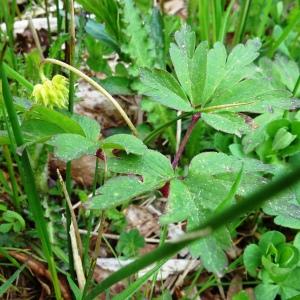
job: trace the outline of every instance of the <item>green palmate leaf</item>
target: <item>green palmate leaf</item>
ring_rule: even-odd
[[[143,69],[141,76],[141,80],[145,87],[142,93],[153,98],[153,100],[157,101],[162,104],[171,108],[183,111],[191,111],[192,109],[184,92],[181,87],[176,80],[171,74],[166,71],[162,70],[154,70],[153,72],[147,69]]]
[[[53,137],[47,144],[54,146],[54,154],[56,157],[65,161],[70,161],[79,158],[84,155],[90,155],[95,154],[100,144],[96,141],[91,140],[83,136],[75,134],[60,134]]]
[[[183,181],[175,180],[171,180],[168,212],[165,216],[161,217],[161,222],[165,224],[181,221],[187,219],[188,223],[187,230],[192,230],[219,210],[223,210],[222,206],[228,207],[226,202],[230,200],[231,204],[235,202],[234,194],[241,196],[252,191],[264,181],[265,181],[260,174],[265,173],[274,173],[275,169],[274,167],[262,164],[260,161],[252,159],[240,159],[220,153],[207,152],[197,155],[191,162],[188,175]],[[195,256],[200,256],[206,269],[221,275],[226,267],[227,261],[224,251],[230,247],[231,243],[230,233],[225,227],[208,238],[205,238],[193,244],[190,248],[191,253]],[[241,170],[243,170],[243,177],[241,171]]]
[[[205,82],[206,74],[206,64],[208,47],[208,43],[204,42],[199,45],[195,51],[196,41],[196,37],[194,32],[192,32],[189,26],[185,25],[180,31],[176,32],[175,36],[176,44],[171,44],[170,49],[170,54],[175,70],[178,79],[183,88],[193,104],[196,105],[201,103],[201,97],[203,90]]]
[[[123,8],[122,14],[122,18],[125,26],[124,31],[125,36],[129,39],[127,44],[122,46],[122,51],[129,55],[133,62],[135,68],[133,72],[136,76],[138,72],[137,67],[150,67],[154,66],[155,49],[155,45],[153,41],[150,37],[150,30],[147,26],[143,21],[141,13],[139,9],[136,5],[133,0],[122,0],[121,4]]]
[[[226,133],[230,133],[238,136],[239,137],[246,133],[250,131],[250,126],[246,123],[244,118],[241,116],[234,113],[228,112],[222,112],[213,114],[202,113],[201,117],[205,123],[206,123],[215,129]]]
[[[127,258],[135,256],[137,256],[139,248],[141,248],[145,246],[145,242],[143,236],[141,236],[141,235],[137,229],[133,229],[128,232],[122,232],[120,236],[120,238],[116,247],[117,252],[121,254],[122,254]]]
[[[258,51],[261,45],[258,39],[253,40],[249,40],[246,45],[237,45],[232,51],[227,58],[226,48],[219,42],[214,45],[214,48],[209,51],[207,59],[207,77],[203,98],[206,104],[207,103],[217,96],[222,94],[229,90],[231,90],[233,86],[238,85],[245,79],[253,76],[254,70],[252,63],[259,55]]]
[[[127,202],[135,197],[160,188],[174,176],[174,173],[171,165],[168,159],[158,152],[150,150],[146,150],[143,155],[121,155],[121,157],[108,159],[108,168],[113,172],[128,175],[115,177],[109,180],[101,187],[97,191],[96,196],[92,198],[91,202],[88,204],[91,209],[106,209],[114,207]]]
[[[132,135],[124,134],[117,134],[107,138],[103,141],[101,143],[101,148],[104,149],[116,149],[123,150],[128,154],[132,153],[133,154],[139,155],[143,155],[147,149],[147,148],[140,139],[137,138]]]
[[[300,167],[294,168],[292,172],[290,172],[253,193],[249,196],[247,196],[235,205],[219,213],[217,213],[200,225],[195,231],[190,234],[185,234],[182,239],[177,241],[167,242],[154,250],[115,272],[95,287],[86,297],[90,299],[93,299],[116,283],[134,274],[157,261],[170,257],[188,245],[196,241],[209,235],[218,229],[233,222],[252,210],[252,209],[260,207],[265,200],[274,197],[287,188],[296,183],[300,175]],[[296,274],[291,274],[287,279],[291,284],[295,286],[299,285],[299,272]],[[299,269],[298,267],[295,271]]]

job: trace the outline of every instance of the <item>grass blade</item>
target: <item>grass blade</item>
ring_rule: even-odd
[[[5,283],[0,286],[0,297],[4,296],[3,295],[9,288],[17,278],[24,269],[26,265],[25,263],[24,265],[23,265],[17,270],[16,270],[13,274]]]
[[[29,205],[29,208],[35,222],[36,229],[42,245],[43,253],[48,263],[49,270],[52,278],[55,294],[57,299],[61,299],[61,292],[57,273],[55,263],[52,252],[52,249],[45,219],[43,213],[43,209],[36,189],[34,176],[26,148],[21,155],[21,164],[24,174],[23,178],[25,182],[23,182]],[[14,136],[17,147],[24,145],[24,141],[16,112],[14,106],[8,82],[3,64],[1,60],[0,65],[0,76],[2,80],[2,92],[5,105],[9,118]]]
[[[269,49],[268,54],[271,58],[272,57],[277,49],[280,45],[287,37],[294,27],[300,20],[300,9],[293,17],[293,18],[291,21],[285,28],[282,32],[278,39],[275,41],[274,42],[271,48]]]
[[[233,41],[233,46],[241,42],[243,38],[244,33],[247,20],[250,7],[252,0],[244,0],[242,3],[241,10],[239,16],[238,24],[235,33]]]

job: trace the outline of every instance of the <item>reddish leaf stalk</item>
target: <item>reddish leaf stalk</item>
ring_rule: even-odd
[[[175,170],[177,166],[185,148],[187,143],[194,128],[198,121],[201,117],[201,113],[199,112],[192,116],[192,118],[191,122],[182,141],[176,154],[172,163],[172,166],[174,170]]]
[[[199,112],[192,116],[192,118],[191,122],[182,141],[176,154],[172,163],[172,166],[174,170],[175,170],[179,162],[187,143],[195,126],[200,118],[201,118],[201,113]],[[170,183],[171,182],[167,182],[160,190],[160,191],[165,198],[168,198],[169,195]]]

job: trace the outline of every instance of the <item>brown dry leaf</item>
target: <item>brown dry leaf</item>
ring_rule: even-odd
[[[34,275],[44,282],[43,280],[48,280],[46,281],[51,282],[51,275],[45,264],[35,259],[31,256],[25,253],[13,251],[9,251],[9,254],[13,257],[20,262],[25,263],[26,263],[28,268],[29,268]],[[66,280],[63,276],[59,276],[59,279],[62,295],[65,300],[72,300],[72,296],[68,284]],[[42,287],[45,288],[45,286]]]
[[[87,155],[72,161],[72,177],[77,184],[88,187],[92,186],[94,177],[95,166],[96,162],[96,157],[91,155]],[[49,167],[51,174],[55,174],[57,168],[62,173],[64,173],[66,168],[66,163],[51,156],[49,162],[50,160]]]
[[[159,232],[160,227],[157,215],[152,213],[147,210],[147,208],[134,205],[130,205],[125,211],[125,214],[128,225],[128,229],[132,229],[134,228],[138,229],[141,235],[145,237],[149,237],[153,234],[158,234]]]
[[[170,15],[174,15],[176,14],[184,18],[186,18],[187,14],[185,1],[183,0],[171,0],[164,3],[164,9],[166,13]]]

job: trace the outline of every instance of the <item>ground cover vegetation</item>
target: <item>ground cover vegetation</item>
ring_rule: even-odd
[[[295,0],[194,0],[185,1],[117,0],[11,1],[1,0],[0,13],[0,147],[0,299],[221,299],[244,300],[300,299],[300,164],[300,2]],[[18,25],[27,23],[18,33]]]

